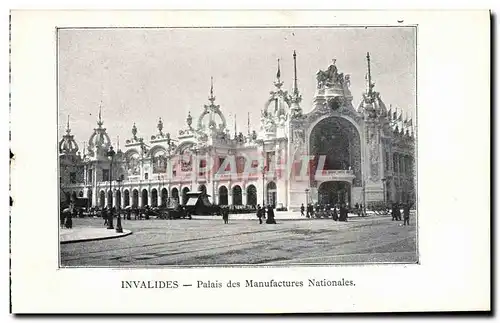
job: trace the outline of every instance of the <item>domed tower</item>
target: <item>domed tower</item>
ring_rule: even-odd
[[[72,185],[83,181],[82,166],[82,159],[80,155],[78,146],[71,132],[69,121],[69,115],[68,117],[65,134],[59,143],[59,155],[60,187],[61,188],[60,193],[61,202],[69,203],[74,197],[70,197],[70,190],[67,185]]]
[[[69,114],[68,116],[67,125],[66,129],[66,133],[63,137],[59,143],[59,151],[60,155],[71,155],[75,156],[79,149],[73,135],[71,135],[71,132],[69,118]]]
[[[107,159],[107,153],[111,145],[111,141],[106,131],[106,128],[102,127],[103,123],[101,115],[101,107],[99,107],[99,111],[97,124],[97,128],[95,128],[93,133],[90,137],[88,143],[87,152],[88,150],[88,156],[93,160],[102,160]]]
[[[270,96],[266,103],[264,108],[261,113],[261,129],[260,138],[279,138],[286,137],[288,133],[286,123],[289,119],[290,111],[290,97],[287,91],[282,89],[284,83],[281,79],[280,61],[278,58],[278,67],[275,82],[274,80],[275,89],[270,92]]]
[[[226,119],[220,108],[220,106],[215,104],[215,99],[213,85],[213,76],[211,79],[210,95],[208,99],[210,104],[204,105],[204,109],[197,120],[196,129],[198,133],[198,139],[202,142],[206,142],[209,144],[213,144],[214,140],[221,139],[225,136],[227,124]]]

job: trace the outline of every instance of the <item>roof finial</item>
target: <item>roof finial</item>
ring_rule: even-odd
[[[213,105],[214,100],[215,102],[215,97],[213,93],[213,76],[211,76],[211,80],[210,95],[209,100]]]
[[[248,112],[247,119],[247,134],[250,135],[250,112]]]
[[[279,82],[281,74],[280,71],[280,60],[279,58],[277,59],[278,65],[277,73],[276,77],[277,75],[277,79]]]
[[[70,117],[68,114],[67,120],[67,124],[66,133],[69,134],[70,134],[71,130],[70,129],[70,123],[69,121]]]
[[[371,74],[370,55],[368,51],[366,56],[367,60],[367,93],[370,94],[372,93],[372,91],[374,84],[372,84],[371,75]]]
[[[159,131],[159,134],[162,135],[163,123],[161,117],[159,117],[159,121],[158,122],[157,127]]]
[[[296,57],[296,52],[295,49],[293,53],[294,67],[294,93],[296,93],[298,92],[297,75]]]
[[[281,78],[280,64],[280,60],[279,58],[277,59],[278,65],[276,77],[276,81],[274,82],[275,86],[279,89],[283,84],[283,83],[280,78]]]
[[[234,136],[236,139],[237,135],[237,131],[236,116],[237,116],[235,112],[234,119]]]
[[[102,100],[99,106],[98,120],[97,125],[98,123],[99,128],[103,125],[102,118],[101,113],[102,115]]]
[[[120,144],[119,135],[117,135],[117,151],[121,150],[120,149]]]

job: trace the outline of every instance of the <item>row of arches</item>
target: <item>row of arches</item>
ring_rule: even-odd
[[[150,190],[146,189],[132,189],[116,190],[113,195],[111,191],[107,191],[101,190],[96,198],[97,206],[101,208],[119,205],[122,207],[132,206],[133,207],[142,207],[148,205],[152,207],[165,206],[170,198],[177,200],[182,204],[186,204],[187,200],[187,195],[190,191],[189,187],[184,187],[180,193],[178,188],[172,188],[170,193],[166,187],[159,190],[156,187]],[[229,194],[229,189],[223,185],[218,188],[218,198],[216,203],[220,205],[250,205],[255,206],[258,204],[257,197],[257,189],[255,185],[251,184],[246,187],[245,193],[240,185],[236,185],[231,188],[231,194]],[[276,200],[276,185],[273,181],[267,184],[267,203],[275,205]],[[203,184],[198,187],[198,192],[206,193],[207,189]],[[78,196],[83,197],[83,191],[79,191]],[[92,196],[91,190],[88,190],[88,196]],[[76,192],[72,192],[73,196],[76,198]],[[244,200],[243,196],[246,195],[246,200]],[[229,196],[233,199],[230,201]]]

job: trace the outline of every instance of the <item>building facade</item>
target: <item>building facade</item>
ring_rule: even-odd
[[[61,202],[74,198],[87,198],[90,206],[104,207],[109,206],[124,207],[159,206],[171,203],[185,203],[185,193],[195,191],[203,191],[209,194],[211,202],[223,205],[245,205],[268,204],[297,210],[301,204],[311,203],[330,204],[338,203],[370,205],[391,202],[413,202],[415,198],[415,139],[412,119],[403,118],[402,112],[388,110],[372,81],[369,53],[367,59],[366,88],[356,108],[353,104],[353,97],[350,90],[350,75],[339,72],[334,59],[328,68],[316,73],[317,86],[312,105],[305,112],[298,86],[296,56],[294,51],[294,80],[290,93],[284,89],[279,63],[274,86],[261,112],[259,129],[244,133],[229,130],[223,107],[217,106],[212,83],[208,100],[196,119],[188,113],[185,126],[174,136],[165,131],[160,117],[156,132],[147,139],[140,137],[135,122],[122,150],[118,148],[115,152],[99,111],[97,125],[81,153],[71,132],[68,120],[66,133],[59,143],[60,163]]]

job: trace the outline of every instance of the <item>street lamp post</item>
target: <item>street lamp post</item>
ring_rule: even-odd
[[[107,229],[114,229],[113,222],[113,214],[112,201],[113,197],[112,190],[112,169],[113,161],[115,153],[112,146],[110,146],[109,150],[107,153],[107,157],[109,158],[110,162],[109,182],[109,189],[111,193],[111,198],[110,209],[108,217],[108,225]]]
[[[383,195],[384,207],[386,207],[386,178],[382,178],[381,181],[382,179],[383,187]]]
[[[263,194],[262,199],[262,205],[264,208],[265,204],[265,180],[266,166],[263,166],[262,171],[262,190]]]
[[[306,215],[307,217],[311,216],[309,214],[309,190],[310,192],[309,188],[307,188],[305,189],[306,199]]]
[[[366,182],[363,178],[363,201],[362,216],[366,216]]]
[[[123,230],[121,222],[121,215],[119,211],[121,209],[120,205],[121,203],[122,197],[120,189],[120,185],[123,179],[119,178],[115,181],[117,181],[118,187],[118,192],[120,192],[120,200],[117,208],[118,212],[117,213],[117,217],[116,232],[119,233],[123,233]]]

